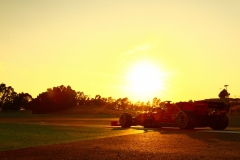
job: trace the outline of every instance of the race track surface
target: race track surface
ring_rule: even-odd
[[[233,131],[217,132],[212,132],[208,129],[186,130],[182,130],[175,128],[149,129],[144,129],[139,127],[124,130],[127,132],[131,132],[131,130],[139,130],[144,133],[133,134],[102,138],[91,140],[85,140],[68,143],[57,144],[37,147],[26,148],[14,150],[0,152],[0,159],[26,159],[30,160],[33,159],[37,160],[44,159],[117,159],[240,159],[240,154],[239,150],[240,144],[240,135],[238,131],[235,133],[230,133]],[[122,131],[123,129],[114,126],[112,129]]]
[[[110,126],[110,122],[111,118],[70,118],[64,117],[56,118],[36,118],[34,117],[29,119],[24,118],[16,119],[7,119],[2,118],[0,123],[3,124],[25,125],[38,126],[39,130],[47,126],[53,127],[60,126],[67,132],[69,128],[77,128],[77,130],[73,130],[76,135],[72,142],[64,141],[59,137],[58,141],[53,143],[48,143],[47,145],[35,146],[31,146],[24,148],[19,148],[2,151],[0,153],[0,160],[6,160],[4,159],[12,160],[21,159],[32,160],[73,159],[79,160],[80,159],[104,159],[108,160],[115,159],[171,159],[197,159],[201,160],[204,159],[240,159],[240,154],[239,150],[240,146],[240,127],[230,127],[223,131],[214,131],[209,128],[197,128],[193,130],[181,130],[177,128],[151,128],[147,129],[140,126],[135,126],[128,129],[124,129],[117,126]],[[27,139],[22,140],[27,142]]]

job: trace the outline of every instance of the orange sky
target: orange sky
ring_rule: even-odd
[[[190,0],[179,1],[155,0],[145,1],[141,0],[137,1],[121,0],[123,1],[99,0],[90,1],[84,0],[44,0],[40,1],[20,0],[0,1],[0,81],[13,87],[16,92],[28,92],[34,97],[52,87],[62,85],[69,85],[77,91],[81,91],[93,97],[97,94],[107,97],[112,96],[113,98],[128,97],[132,100],[152,100],[152,98],[157,97],[163,100],[183,101],[192,99],[196,100],[216,97],[225,84],[229,85],[228,89],[232,97],[240,97],[240,77],[238,73],[240,56],[240,1],[236,0],[229,1],[221,0],[217,1],[213,0],[194,1]]]

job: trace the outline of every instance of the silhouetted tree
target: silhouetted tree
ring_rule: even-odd
[[[124,97],[126,98],[122,98],[121,101],[121,105],[120,106],[121,110],[123,110],[128,109],[129,101],[128,97]]]
[[[99,94],[95,96],[94,103],[96,106],[100,106],[102,103],[101,96]]]
[[[85,105],[88,98],[88,96],[84,95],[84,92],[78,92],[80,91],[76,92],[76,97],[75,97],[78,105]]]
[[[154,99],[153,97],[152,103],[152,107],[159,107],[159,105],[161,101],[161,100],[156,97]]]
[[[136,109],[139,109],[141,106],[141,101],[137,101],[137,103],[136,101],[134,105]]]
[[[115,106],[114,104],[115,109],[119,110],[123,109],[121,107],[122,102],[122,98],[118,98],[115,103]]]
[[[10,86],[7,87],[6,84],[2,83],[1,82],[0,89],[0,106],[1,110],[11,110],[11,106],[17,93],[13,91],[15,90]]]
[[[32,105],[34,105],[33,109],[33,113],[46,113],[63,110],[71,107],[75,106],[77,101],[76,100],[76,91],[71,89],[70,85],[66,87],[62,85],[61,86],[55,87],[52,88],[54,89],[47,89],[47,92],[46,92],[39,94],[37,98],[33,100]]]
[[[15,92],[13,88],[10,86],[7,87],[3,82],[1,85],[0,83],[0,106],[1,110],[19,110],[21,108],[25,108],[31,100],[33,98],[27,93],[19,93],[19,94]]]
[[[30,94],[26,93],[22,93],[24,92],[14,95],[14,99],[12,104],[10,108],[12,109],[10,110],[20,110],[22,108],[27,109],[31,109],[26,107],[28,107],[28,103],[32,100],[32,96]]]
[[[149,100],[146,104],[146,107],[150,108],[151,106],[151,104]]]
[[[228,98],[230,94],[231,93],[227,93],[229,92],[225,89],[224,89],[219,93],[218,97],[219,95],[219,98]]]
[[[108,99],[104,97],[102,97],[101,100],[102,105],[106,105],[107,103],[107,101]]]

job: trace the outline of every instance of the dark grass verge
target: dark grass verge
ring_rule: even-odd
[[[141,133],[144,131],[140,130],[136,130],[130,129],[126,132],[126,130],[116,130],[109,126],[110,127],[104,126],[93,125],[85,126],[66,126],[68,125],[63,126],[63,124],[57,125],[33,124],[28,124],[6,123],[0,123],[0,151],[11,150],[15,149],[32,147],[66,143],[77,141],[80,141],[108,137],[112,137],[121,135]]]

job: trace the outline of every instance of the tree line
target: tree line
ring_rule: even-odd
[[[115,99],[111,97],[105,98],[98,94],[95,97],[91,98],[90,95],[87,95],[80,91],[76,91],[71,88],[71,86],[65,86],[63,85],[51,88],[48,88],[46,92],[40,93],[36,98],[32,98],[32,96],[28,93],[16,93],[13,87],[7,86],[3,82],[0,86],[0,110],[4,111],[11,110],[22,110],[20,109],[32,110],[32,114],[38,114],[47,113],[64,110],[72,107],[77,105],[82,106],[86,105],[87,106],[106,106],[111,109],[119,110],[123,110],[127,109],[134,110],[141,108],[142,109],[149,109],[149,107],[158,107],[161,102],[159,98],[155,97],[152,101],[144,102],[141,101],[133,102],[127,97]]]
[[[87,106],[106,106],[111,109],[120,110],[127,110],[125,109],[134,110],[139,109],[143,110],[147,110],[151,107],[157,107],[163,103],[160,99],[156,97],[151,100],[153,101],[143,102],[141,101],[133,102],[127,97],[115,99],[111,97],[105,98],[98,94],[91,98],[90,95],[87,95],[80,91],[76,91],[71,88],[71,86],[65,86],[63,85],[47,89],[47,91],[40,94],[34,99],[29,93],[15,93],[14,88],[3,83],[0,83],[0,111],[17,110],[25,109],[26,110],[32,110],[32,113],[35,114],[47,113],[64,110],[72,107],[77,105],[82,106],[86,105]],[[225,88],[218,94],[219,98],[228,98],[230,94]]]
[[[27,109],[27,107],[30,101],[31,103],[32,97],[30,94],[26,93],[16,93],[12,87],[10,86],[6,86],[6,84],[2,83],[0,85],[0,110],[20,110],[24,105]]]

